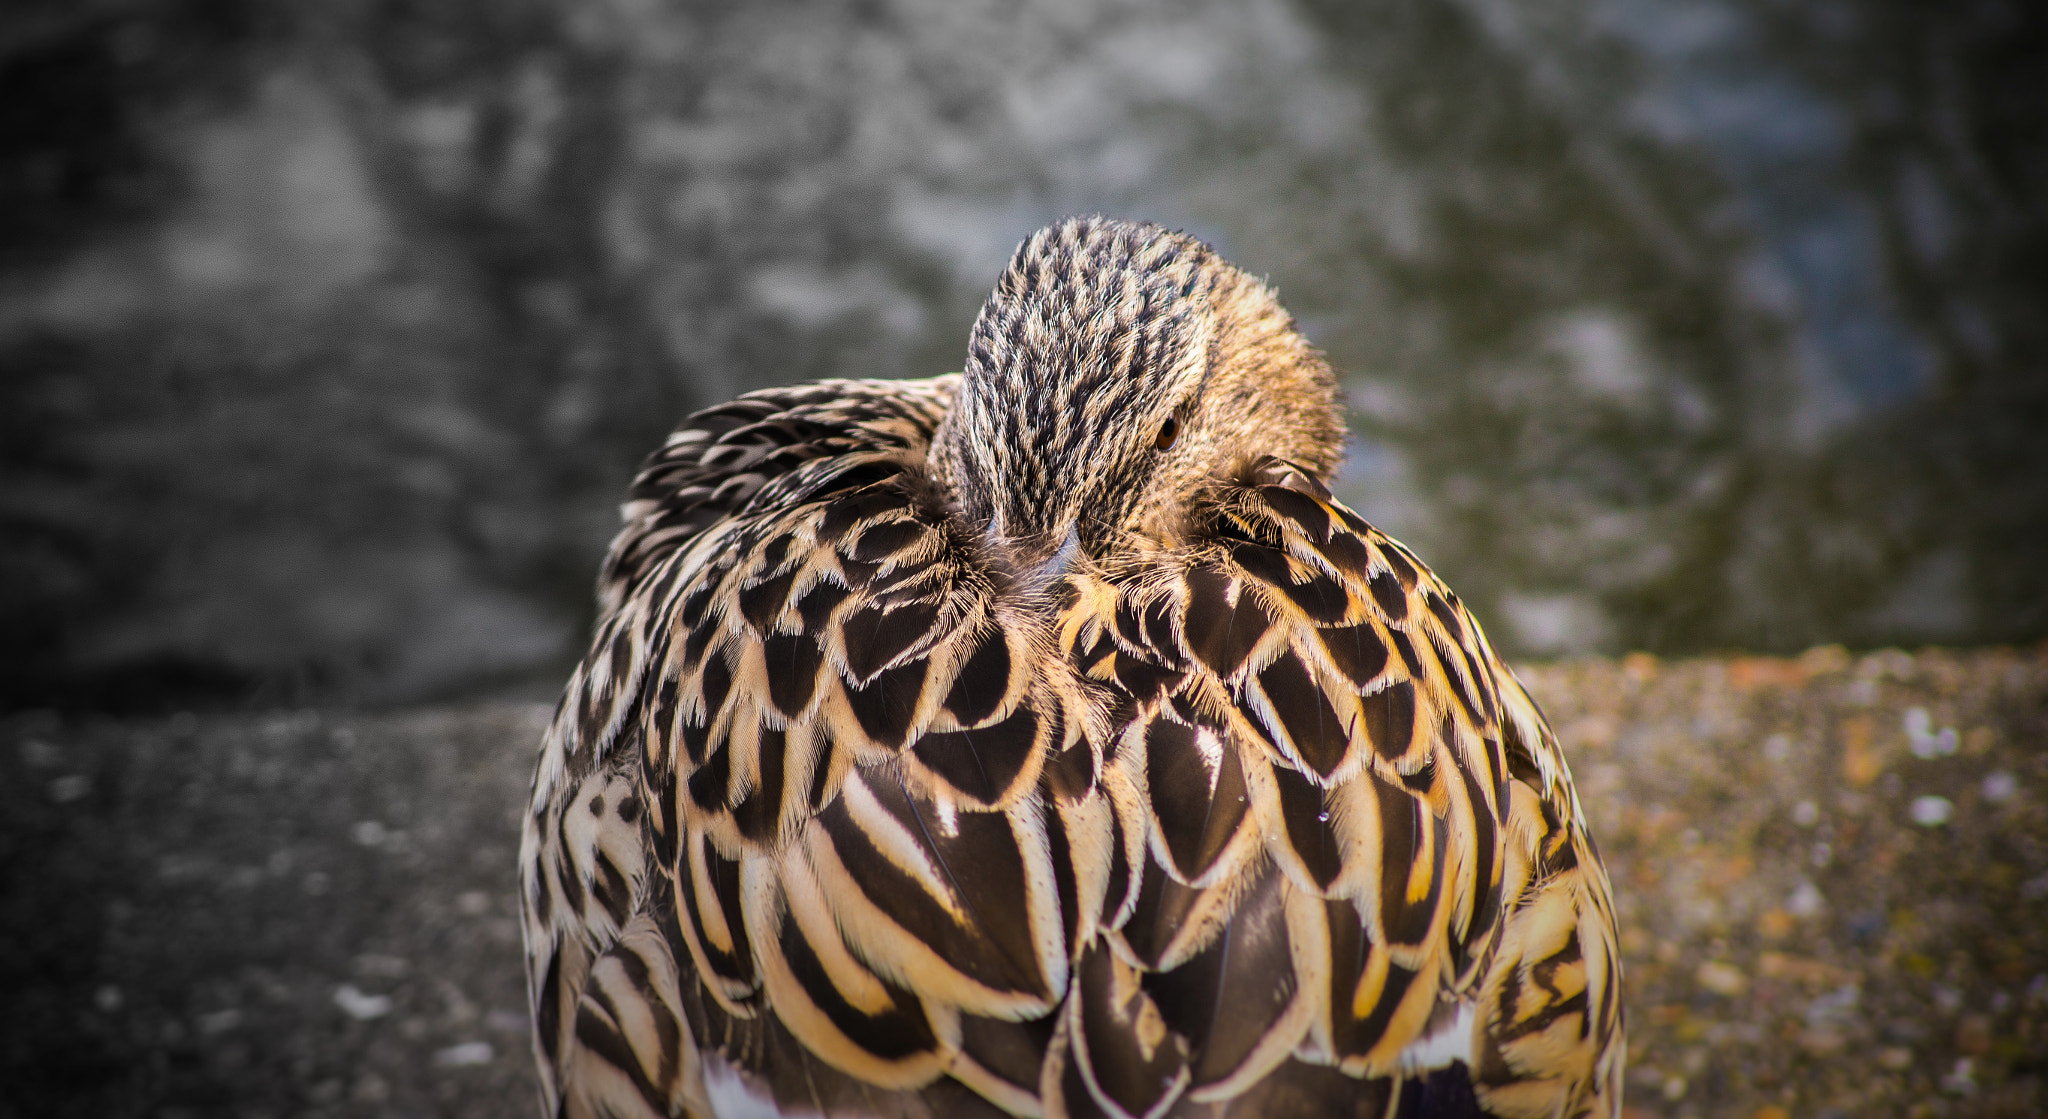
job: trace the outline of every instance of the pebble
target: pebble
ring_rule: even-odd
[[[1954,1037],[1954,1043],[1958,1051],[1966,1054],[1981,1055],[1991,1051],[1994,1037],[1992,1020],[1984,1014],[1972,1013],[1963,1015],[1958,1019]]]
[[[359,1021],[373,1020],[387,1015],[392,1010],[392,1001],[388,996],[363,992],[351,984],[342,984],[335,989],[332,1000],[346,1014]]]
[[[242,1011],[234,1008],[228,1008],[201,1015],[197,1021],[199,1032],[204,1036],[211,1036],[232,1030],[239,1026],[243,1019]]]
[[[1947,824],[1953,816],[1953,804],[1948,798],[1936,795],[1926,795],[1915,798],[1910,809],[1910,815],[1913,822],[1923,827],[1935,827]]]
[[[409,972],[410,964],[406,959],[386,954],[374,953],[366,953],[357,956],[354,961],[355,969],[363,975],[379,978],[392,979],[401,978]]]
[[[350,1097],[359,1102],[373,1104],[381,1104],[387,1101],[390,1095],[389,1081],[373,1072],[367,1072],[358,1078],[350,1092]]]
[[[2009,771],[1999,770],[1986,775],[1981,786],[1983,798],[1992,803],[2002,803],[2013,798],[2018,793],[2018,783],[2016,777]]]
[[[1904,729],[1908,737],[1909,747],[1915,757],[1925,759],[1954,755],[1958,748],[1959,738],[1954,726],[1942,727],[1938,733],[1933,731],[1931,717],[1925,707],[1908,708],[1903,719]]]
[[[488,1028],[504,1032],[515,1032],[522,1033],[529,1028],[529,1015],[523,1012],[517,1013],[500,1009],[493,1009],[486,1014],[484,1021]]]
[[[487,1064],[495,1058],[495,1052],[491,1042],[480,1040],[461,1043],[436,1051],[433,1058],[434,1064],[443,1067],[461,1067]]]
[[[1740,969],[1721,961],[1705,961],[1698,967],[1696,974],[1696,980],[1700,986],[1716,994],[1731,998],[1741,995],[1748,987],[1748,978]]]

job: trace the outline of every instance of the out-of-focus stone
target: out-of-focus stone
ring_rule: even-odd
[[[1708,961],[1701,964],[1695,974],[1696,981],[1702,988],[1724,997],[1733,998],[1742,994],[1748,989],[1748,978],[1740,969],[1719,961]]]
[[[1964,1014],[1958,1021],[1955,1032],[1955,1047],[1960,1052],[1974,1056],[1982,1056],[1990,1051],[1993,1043],[1991,1018],[1987,1015],[1978,1013]]]

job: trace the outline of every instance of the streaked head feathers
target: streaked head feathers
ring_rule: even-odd
[[[991,539],[1036,559],[1052,554],[1072,532],[1082,553],[1099,557],[1133,534],[1164,541],[1178,535],[1176,513],[1206,480],[1237,474],[1250,449],[1286,458],[1322,476],[1335,466],[1341,430],[1336,418],[1334,377],[1322,355],[1303,339],[1269,287],[1230,264],[1192,237],[1150,224],[1078,217],[1040,231],[1022,243],[973,326],[962,388],[935,440],[933,458],[969,522],[984,525]]]

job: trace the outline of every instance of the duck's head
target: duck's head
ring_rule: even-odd
[[[1333,376],[1326,359],[1301,336],[1271,290],[1192,237],[1154,225],[1094,217],[1069,219],[1033,234],[1020,246],[976,320],[959,394],[935,436],[931,459],[968,520],[985,528],[987,541],[1021,568],[1052,575],[1080,556],[1096,557],[1144,541],[1170,543],[1181,537],[1188,501],[1213,479],[1233,477],[1248,459],[1270,453],[1326,476],[1336,464],[1342,431]]]

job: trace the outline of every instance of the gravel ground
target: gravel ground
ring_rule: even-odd
[[[1643,656],[1534,666],[1524,675],[1565,743],[1585,809],[1604,850],[1622,920],[1631,1051],[1629,1107],[1647,1116],[1787,1117],[2048,1115],[2048,650],[1903,653],[1892,649],[1856,658],[1827,647],[1793,660],[1749,658],[1663,662]]]
[[[19,718],[6,728],[0,828],[0,983],[13,993],[0,1023],[0,1114],[30,1116],[534,1115],[513,877],[520,806],[547,708],[521,704],[376,716],[304,713],[115,723]]]
[[[0,1115],[522,1115],[533,1107],[512,883],[517,814],[545,706],[496,704],[378,715],[309,712],[118,721],[15,715],[0,729]],[[1616,886],[1624,932],[1631,1039],[1630,1116],[2040,1116],[2048,1099],[2048,650],[1848,654],[1823,648],[1796,659],[1586,660],[1531,666],[1524,673],[1565,741]]]

